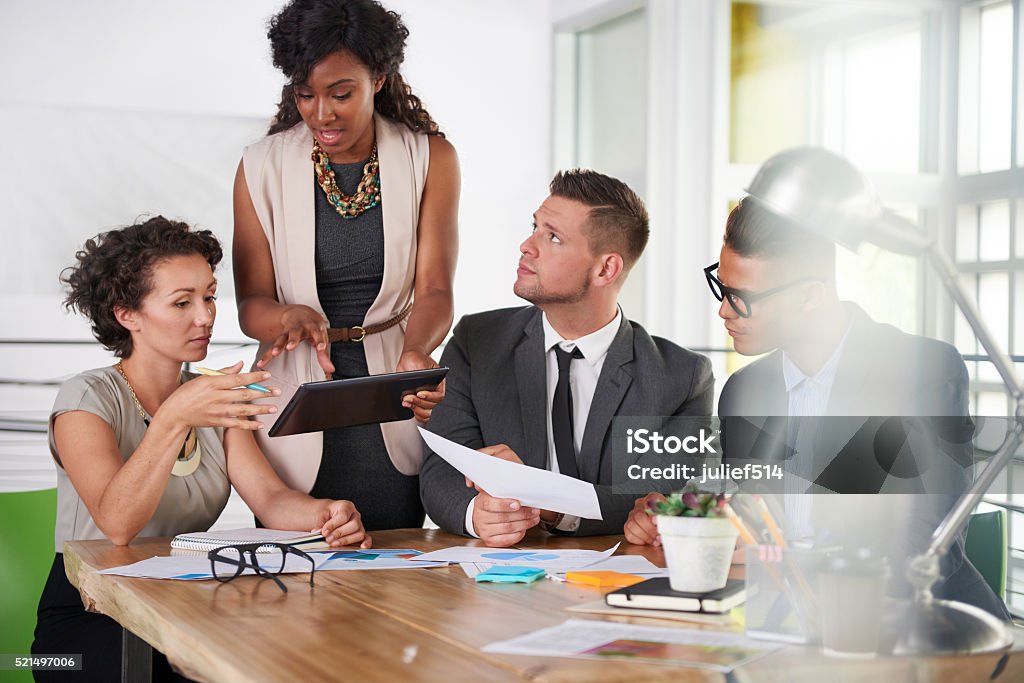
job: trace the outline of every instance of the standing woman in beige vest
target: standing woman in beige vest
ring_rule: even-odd
[[[269,31],[274,63],[288,78],[274,122],[266,138],[246,148],[234,184],[234,271],[241,329],[261,343],[256,361],[292,390],[303,382],[436,367],[430,356],[449,331],[453,316],[452,284],[457,254],[457,219],[460,184],[457,154],[399,73],[408,32],[399,16],[371,0],[293,0],[271,20]],[[286,483],[315,496],[351,499],[360,511],[366,530],[421,526],[424,515],[417,488],[423,448],[412,420],[270,439],[261,434],[260,445]],[[406,399],[419,421],[425,421],[444,393],[438,390]]]

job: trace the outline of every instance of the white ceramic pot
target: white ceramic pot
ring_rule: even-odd
[[[673,590],[688,592],[706,592],[716,590],[725,586],[738,533],[732,523],[726,518],[704,518],[658,515],[656,519],[658,530],[661,537],[670,576],[670,585]]]

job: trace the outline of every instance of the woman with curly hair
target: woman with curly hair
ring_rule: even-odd
[[[117,364],[84,372],[63,383],[50,416],[49,446],[58,470],[58,494],[55,560],[40,600],[33,653],[83,653],[85,680],[118,680],[122,629],[111,618],[85,611],[77,590],[67,580],[61,551],[64,541],[107,538],[116,545],[127,545],[134,537],[167,536],[208,529],[221,514],[233,485],[254,513],[275,529],[321,532],[332,546],[370,543],[355,507],[348,500],[319,500],[287,487],[273,471],[252,437],[263,425],[249,417],[275,411],[272,405],[249,402],[266,394],[245,386],[268,379],[270,372],[239,373],[241,362],[217,376],[195,376],[182,372],[182,363],[205,359],[216,314],[216,266],[222,258],[221,246],[210,231],[191,231],[186,224],[157,217],[89,240],[62,277],[69,290],[64,304],[89,318],[96,339],[119,358]]]
[[[430,356],[449,331],[453,315],[452,283],[457,255],[457,219],[460,184],[457,154],[399,72],[408,31],[398,15],[372,0],[292,0],[270,21],[269,33],[274,63],[288,79],[269,136],[245,149],[234,183],[234,272],[241,330],[261,342],[256,364],[291,384],[436,367]],[[259,441],[274,467],[289,485],[312,494],[351,499],[358,505],[368,530],[421,526],[424,518],[417,486],[423,446],[411,420]],[[427,421],[444,388],[405,399],[417,419]]]

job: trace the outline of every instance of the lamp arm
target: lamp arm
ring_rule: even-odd
[[[984,470],[969,488],[958,500],[956,504],[944,518],[935,531],[926,554],[940,557],[947,551],[953,540],[967,523],[970,515],[982,499],[989,486],[1004,468],[1020,444],[1024,433],[1024,424],[1015,419],[1013,429],[1009,432],[1000,447],[986,465]]]
[[[1024,387],[1014,372],[1012,363],[1006,352],[1002,350],[983,320],[974,302],[967,297],[959,279],[959,274],[950,258],[932,241],[927,247],[926,254],[942,281],[997,370],[1003,382],[1010,392],[1016,408],[1020,407],[1021,399],[1024,394]]]
[[[1024,424],[1020,421],[1024,393],[1007,354],[1000,348],[981,316],[974,302],[968,298],[959,280],[959,275],[949,257],[932,242],[927,246],[927,256],[999,373],[1013,400],[1014,410],[1013,427],[983,471],[944,518],[934,533],[927,552],[914,560],[936,559],[947,551],[953,540],[967,523],[970,515],[994,480],[1009,462],[1024,436]]]

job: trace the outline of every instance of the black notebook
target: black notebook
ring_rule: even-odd
[[[668,577],[657,577],[611,592],[605,596],[606,602],[609,606],[620,607],[714,613],[724,613],[745,600],[745,584],[743,580],[730,579],[724,588],[705,593],[680,592],[672,590]]]

